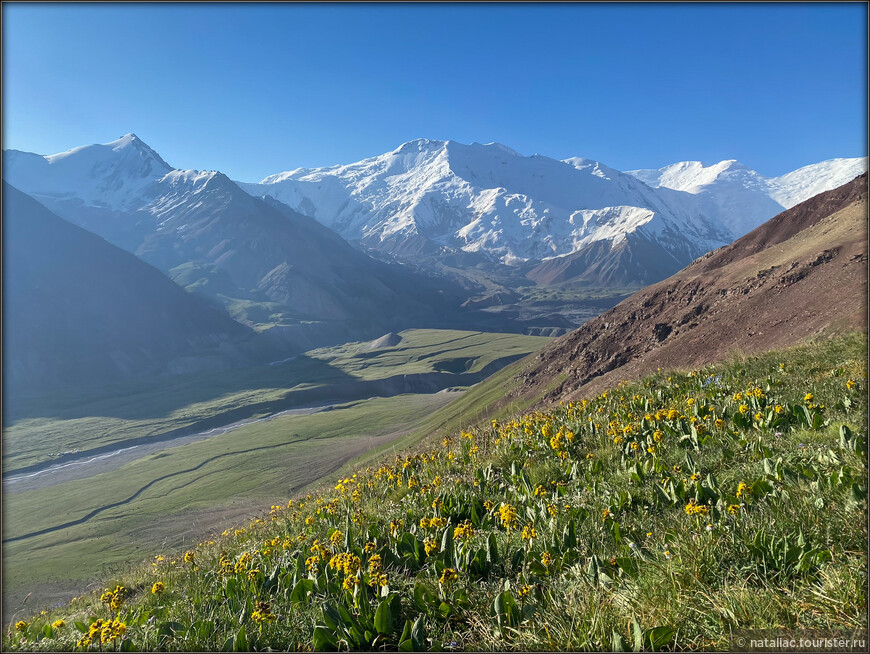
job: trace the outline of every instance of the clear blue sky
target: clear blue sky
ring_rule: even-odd
[[[621,170],[658,166],[689,158],[709,163],[733,157],[769,176],[829,158],[867,155],[867,4],[549,4],[362,5],[342,4],[3,4],[3,147],[49,154],[135,132],[175,167],[222,170],[237,180],[256,181],[269,174],[295,168],[347,163],[388,151],[414,138],[504,143],[523,154],[592,157]]]

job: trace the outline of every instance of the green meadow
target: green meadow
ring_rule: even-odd
[[[227,523],[248,516],[272,500],[282,501],[358,457],[404,442],[462,392],[405,393],[384,397],[366,397],[370,383],[403,375],[449,375],[449,380],[461,383],[502,359],[522,356],[540,347],[549,339],[519,335],[435,330],[408,330],[397,345],[372,350],[366,342],[314,350],[281,365],[137,381],[107,389],[83,389],[49,398],[31,398],[15,407],[18,418],[4,430],[4,471],[9,473],[30,464],[51,462],[53,453],[142,442],[171,430],[218,426],[244,418],[256,418],[301,405],[331,403],[328,409],[307,415],[285,415],[177,446],[170,441],[162,448],[118,466],[111,457],[93,475],[18,493],[13,486],[4,488],[3,519],[3,573],[4,611],[17,606],[29,592],[29,604],[59,601],[94,578],[140,559],[157,547],[187,547]],[[337,388],[356,399],[332,400]]]
[[[362,399],[384,392],[375,382],[406,375],[428,375],[438,384],[439,375],[479,375],[485,367],[525,355],[542,347],[549,340],[541,337],[447,330],[406,330],[399,345],[371,350],[368,343],[355,343],[309,351],[283,364],[130,381],[108,387],[84,388],[38,396],[12,397],[5,408],[3,439],[3,473],[50,462],[64,452],[75,450],[83,452],[136,439],[146,439],[177,430],[205,429],[290,408],[324,403],[333,400]],[[443,378],[460,386],[473,380]]]

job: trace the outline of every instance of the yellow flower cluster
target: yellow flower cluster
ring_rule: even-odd
[[[334,570],[341,570],[345,576],[353,576],[360,570],[361,564],[361,558],[350,552],[342,552],[332,557],[329,562],[328,566]]]
[[[503,504],[499,507],[499,517],[504,527],[509,531],[517,526],[517,513],[515,508],[509,504]]]
[[[421,529],[434,529],[441,528],[445,527],[447,523],[446,519],[438,516],[435,516],[431,518],[421,517],[419,524]]]
[[[100,599],[103,603],[107,604],[112,612],[116,612],[123,606],[127,592],[126,588],[120,585],[117,585],[114,590],[107,589],[101,594]]]
[[[255,611],[252,612],[251,617],[257,624],[274,622],[278,617],[271,613],[271,607],[269,603],[264,601],[257,601]]]
[[[697,514],[706,515],[709,513],[709,507],[703,505],[699,505],[694,498],[691,498],[685,508],[686,515],[699,515]]]
[[[459,540],[465,540],[474,536],[475,531],[470,521],[466,520],[459,525],[454,529],[454,539]]]
[[[161,581],[156,581],[152,586],[152,594],[157,595],[163,593],[165,589],[165,584]]]
[[[244,552],[241,556],[236,563],[234,567],[234,572],[237,573],[243,572],[247,570],[253,558],[250,552]]]
[[[535,539],[537,538],[537,532],[533,525],[529,524],[524,527],[522,531],[521,538],[523,541]]]
[[[443,571],[439,581],[440,584],[445,586],[450,584],[458,579],[458,574],[456,570],[452,568],[445,568]]]

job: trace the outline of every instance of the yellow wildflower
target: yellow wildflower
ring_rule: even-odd
[[[439,580],[439,584],[443,585],[447,585],[457,580],[458,578],[458,574],[456,570],[452,568],[445,568]]]

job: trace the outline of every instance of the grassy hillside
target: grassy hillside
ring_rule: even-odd
[[[152,560],[106,579],[104,586],[42,616],[16,616],[5,633],[4,649],[172,650],[324,649],[599,650],[666,647],[681,650],[729,648],[728,634],[735,628],[866,628],[866,336],[852,335],[688,372],[661,372],[636,384],[623,384],[592,399],[498,421],[422,443],[414,449],[344,476],[321,489],[290,500],[276,496],[270,512],[183,551],[155,551]]]

